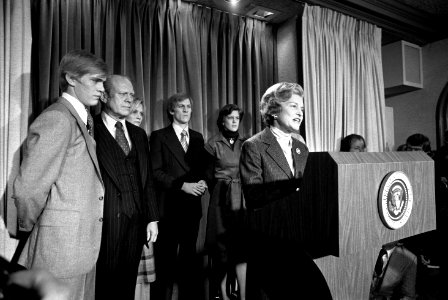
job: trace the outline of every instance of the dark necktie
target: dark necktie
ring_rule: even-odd
[[[94,131],[93,118],[91,114],[90,113],[89,108],[86,107],[87,115],[87,122],[86,127],[90,136],[94,137]]]
[[[292,171],[294,178],[296,174],[295,173],[295,168],[296,166],[294,156],[295,158],[294,154],[295,156],[294,152],[296,152],[294,148],[292,146],[291,148],[292,164],[293,173]],[[297,147],[296,149],[298,149]]]
[[[383,277],[384,277],[384,273],[387,263],[388,256],[387,255],[387,251],[383,248],[382,248],[377,258],[377,259],[374,270],[374,274],[371,285],[371,293],[374,292],[372,293],[379,291],[379,290],[381,286]]]
[[[130,149],[128,141],[125,136],[122,123],[121,122],[117,122],[115,125],[116,129],[116,134],[115,138],[117,142],[122,149],[126,156],[129,154],[130,150]]]
[[[183,148],[186,153],[188,149],[188,143],[186,137],[187,137],[187,133],[185,129],[181,132],[181,143]]]

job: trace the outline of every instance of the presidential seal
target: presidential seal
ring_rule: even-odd
[[[378,203],[379,215],[385,226],[391,229],[397,229],[403,226],[409,218],[412,210],[413,202],[413,193],[411,184],[406,174],[401,171],[393,171],[395,172],[388,173],[382,182],[378,197]]]

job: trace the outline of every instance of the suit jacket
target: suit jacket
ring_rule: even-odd
[[[157,185],[159,207],[161,214],[161,218],[166,217],[175,217],[179,214],[183,215],[187,215],[191,218],[200,218],[202,214],[201,201],[201,197],[189,195],[180,190],[184,182],[197,182],[201,180],[205,180],[206,154],[204,147],[204,140],[202,134],[193,130],[189,129],[189,134],[190,140],[187,152],[185,153],[172,125],[165,128],[152,132],[150,139],[150,154],[152,163],[154,180]]]
[[[393,297],[393,299],[416,299],[417,256],[410,251],[401,244],[399,244],[394,249],[390,255],[386,265],[380,274],[374,274],[371,287],[370,295],[369,299],[388,299],[389,297]],[[382,263],[382,258],[380,255],[377,260]]]
[[[148,140],[145,131],[141,128],[126,121],[126,126],[132,143],[132,147],[135,147],[137,155],[138,169],[142,186],[141,197],[136,204],[133,199],[123,199],[120,185],[115,166],[115,161],[113,151],[122,151],[119,147],[114,137],[110,134],[103,121],[100,114],[94,117],[95,137],[97,144],[97,151],[98,159],[101,169],[106,191],[105,197],[108,204],[117,205],[119,206],[107,208],[118,213],[123,213],[129,217],[136,213],[142,215],[146,224],[150,222],[158,220],[158,211],[151,173],[151,163],[149,159],[149,153]],[[105,212],[105,215],[111,216],[111,211]]]
[[[295,171],[293,175],[281,148],[268,126],[261,132],[244,142],[240,162],[240,172],[244,195],[248,212],[249,223],[250,229],[262,234],[282,239],[293,240],[298,239],[298,217],[297,213],[298,203],[298,192],[308,156],[308,150],[306,145],[293,138],[292,143],[292,149]]]
[[[18,212],[19,231],[32,231],[18,262],[28,268],[39,267],[47,269],[57,277],[62,278],[72,277],[87,273],[93,268],[97,260],[100,246],[102,226],[104,188],[97,160],[94,140],[88,133],[85,125],[71,104],[61,96],[57,102],[46,109],[33,123],[30,127],[20,171],[14,183],[14,197]]]

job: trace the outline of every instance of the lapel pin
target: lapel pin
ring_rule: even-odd
[[[302,153],[301,152],[299,148],[296,148],[296,153],[298,154]]]

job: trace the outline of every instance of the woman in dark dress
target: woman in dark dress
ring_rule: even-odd
[[[220,132],[208,141],[205,147],[210,156],[210,161],[208,171],[209,190],[211,195],[208,213],[206,244],[211,256],[212,284],[212,292],[221,295],[220,299],[230,299],[227,290],[230,281],[236,272],[239,294],[241,300],[245,299],[246,260],[244,252],[244,232],[243,228],[245,205],[242,195],[239,174],[239,162],[243,140],[238,131],[240,122],[243,116],[243,112],[236,104],[229,104],[220,109],[217,124]]]

